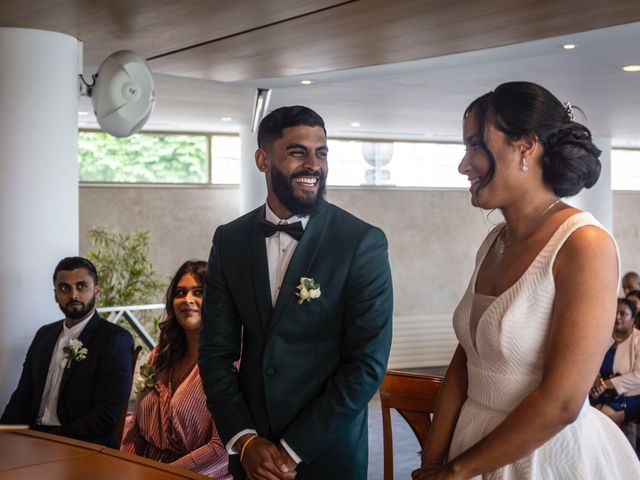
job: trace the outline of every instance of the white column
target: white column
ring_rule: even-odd
[[[594,137],[593,142],[602,152],[600,158],[602,167],[600,177],[596,185],[589,189],[583,189],[583,191],[574,197],[567,200],[568,203],[582,210],[590,212],[599,220],[601,224],[611,232],[613,232],[613,193],[611,187],[611,137]]]
[[[0,250],[2,257],[0,264],[0,323],[2,330],[0,337],[0,407],[2,411],[17,383],[26,351],[38,327],[63,317],[54,301],[52,275],[55,265],[63,256],[78,255],[78,221],[77,110],[78,40],[65,34],[30,29],[0,28]]]
[[[240,192],[240,213],[241,215],[254,209],[264,203],[267,193],[264,174],[257,169],[254,156],[257,148],[256,134],[252,132],[250,125],[241,126],[240,134],[241,140],[241,169]]]

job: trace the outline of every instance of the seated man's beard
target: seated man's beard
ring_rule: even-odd
[[[297,172],[289,176],[284,175],[278,168],[272,168],[270,173],[271,177],[271,185],[280,202],[291,212],[295,215],[304,216],[315,213],[321,201],[325,194],[326,186],[326,177],[323,172],[317,172],[305,171]],[[292,185],[296,178],[306,176],[310,176],[317,177],[319,183],[316,196],[312,199],[307,200],[296,198],[294,195]]]
[[[59,304],[59,307],[66,317],[70,318],[75,320],[80,319],[88,315],[95,306],[96,300],[95,294],[87,304],[83,304],[84,307],[79,310],[72,310],[68,308],[69,303],[83,303],[81,302],[70,302],[65,305]]]

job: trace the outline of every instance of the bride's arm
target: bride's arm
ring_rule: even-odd
[[[461,407],[467,396],[467,359],[464,350],[458,345],[446,374],[444,381],[441,386],[435,408],[435,412],[428,439],[422,454],[422,465],[433,464],[441,464],[445,461]]]
[[[539,387],[519,404],[515,410],[489,435],[438,471],[423,478],[438,479],[467,479],[483,473],[492,471],[517,460],[542,445],[577,418],[598,371],[612,331],[617,299],[617,254],[613,241],[605,231],[594,227],[583,227],[571,235],[559,253],[554,267],[556,290],[543,378]]]

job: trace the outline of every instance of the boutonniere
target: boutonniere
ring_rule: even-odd
[[[88,353],[88,349],[84,347],[82,341],[75,339],[71,339],[68,345],[63,348],[63,352],[65,355],[63,362],[63,365],[66,364],[66,369],[70,368],[72,361],[79,362],[85,360]]]
[[[149,390],[156,389],[157,385],[156,373],[152,365],[146,364],[140,365],[139,373],[136,385],[136,395],[139,396]]]
[[[303,302],[308,301],[319,298],[321,294],[320,284],[312,278],[302,277],[301,276],[300,283],[296,288],[297,290],[296,295],[298,298],[298,304],[302,304]]]

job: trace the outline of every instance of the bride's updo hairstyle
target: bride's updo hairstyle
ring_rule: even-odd
[[[466,110],[464,116],[475,115],[478,121],[478,135],[483,150],[489,158],[490,166],[487,174],[480,183],[479,188],[486,186],[491,180],[495,172],[495,158],[484,142],[485,127],[488,122],[513,141],[528,136],[536,136],[543,147],[543,179],[559,197],[567,197],[575,195],[583,188],[591,188],[599,178],[601,166],[598,158],[601,152],[592,142],[591,132],[583,125],[573,120],[573,113],[570,105],[563,105],[556,97],[543,87],[530,82],[509,82],[500,85],[492,92],[487,93],[473,101]]]

